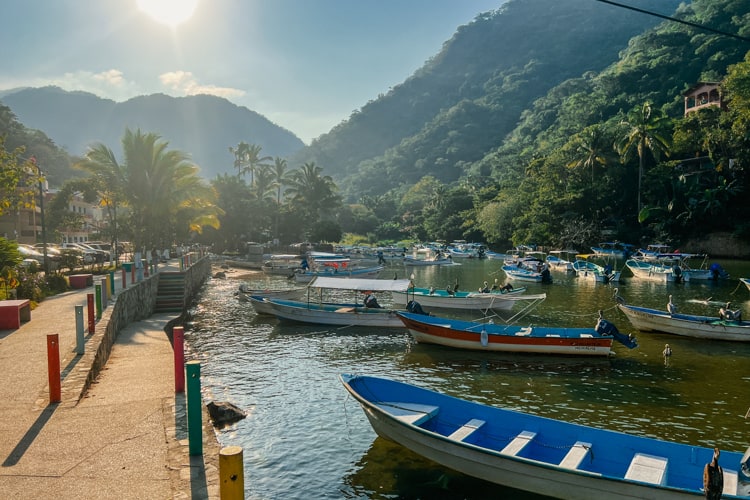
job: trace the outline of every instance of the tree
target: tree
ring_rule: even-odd
[[[274,236],[277,240],[279,237],[279,220],[281,208],[281,199],[283,190],[289,183],[291,179],[291,175],[287,170],[287,160],[277,157],[276,156],[272,169],[274,181],[276,188],[276,209],[274,221]]]
[[[230,153],[234,155],[234,168],[236,168],[238,172],[238,177],[241,177],[242,173],[247,161],[248,152],[249,148],[249,144],[243,141],[241,141],[236,148],[230,146],[229,149]]]
[[[298,207],[302,219],[309,223],[315,222],[332,214],[337,207],[341,205],[341,200],[337,193],[337,187],[330,176],[322,176],[322,169],[313,162],[307,162],[299,170],[295,171],[287,190],[292,202]]]
[[[184,238],[192,231],[199,232],[203,226],[218,227],[218,216],[221,212],[214,203],[215,192],[197,176],[198,167],[192,164],[186,154],[180,151],[167,149],[168,143],[157,134],[126,130],[122,139],[123,163],[118,163],[113,152],[102,144],[98,144],[88,151],[81,163],[83,168],[120,183],[113,191],[121,192],[130,210],[130,216],[136,248],[164,247],[170,245],[178,236]]]
[[[669,155],[669,144],[662,134],[666,127],[667,119],[659,113],[654,113],[650,102],[646,102],[641,106],[631,110],[626,119],[621,122],[623,129],[623,134],[618,144],[617,150],[625,162],[636,151],[639,160],[638,173],[637,214],[642,208],[641,199],[641,186],[646,156],[648,151],[657,161],[661,154]]]
[[[613,144],[611,138],[607,132],[606,127],[602,124],[596,124],[586,128],[574,137],[574,150],[576,157],[567,165],[572,168],[583,168],[591,170],[591,183],[594,184],[594,170],[597,165],[603,166],[607,165],[613,152]]]
[[[5,150],[5,138],[0,135],[0,216],[12,211],[16,211],[24,208],[28,209],[34,206],[37,184],[44,180],[36,166],[36,162],[33,157],[25,159],[21,158],[26,148],[20,147],[10,151]]]
[[[248,146],[246,153],[244,166],[242,171],[243,173],[250,172],[251,178],[250,186],[252,187],[254,183],[254,175],[257,170],[268,166],[267,162],[273,159],[269,156],[259,156],[262,149],[262,147],[254,144]]]

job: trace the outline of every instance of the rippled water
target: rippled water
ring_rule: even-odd
[[[716,342],[656,334],[637,334],[641,346],[632,351],[616,343],[616,356],[610,359],[589,359],[469,352],[413,343],[406,331],[310,326],[282,322],[257,316],[250,304],[238,301],[234,293],[242,281],[256,287],[290,287],[286,280],[230,269],[227,279],[210,279],[204,287],[185,338],[192,358],[201,360],[202,384],[206,400],[228,400],[247,410],[249,417],[219,433],[221,446],[238,445],[244,448],[246,497],[265,500],[306,498],[419,499],[541,498],[509,490],[444,469],[392,443],[376,437],[358,404],[347,395],[337,377],[341,373],[359,373],[393,378],[481,402],[560,419],[642,435],[740,451],[750,444],[750,419],[745,418],[750,406],[750,347],[749,343]],[[530,293],[547,292],[547,300],[518,323],[557,326],[594,326],[598,309],[623,332],[634,331],[624,316],[612,306],[613,286],[586,282],[555,272],[553,285],[527,284]],[[706,299],[730,301],[750,318],[750,292],[734,278],[720,283],[693,282],[682,285],[642,283],[626,278],[618,285],[620,294],[630,303],[664,309],[670,293],[683,312],[715,314],[718,308],[690,301]],[[498,261],[466,261],[454,266],[411,268],[392,263],[380,277],[407,277],[413,271],[417,286],[445,287],[458,281],[462,289],[477,289],[484,280],[505,280]],[[719,261],[734,277],[750,275],[750,263]],[[675,352],[666,365],[660,353],[668,341]]]

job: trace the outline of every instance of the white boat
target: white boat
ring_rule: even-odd
[[[665,244],[649,244],[644,248],[640,248],[633,254],[633,258],[640,260],[643,260],[651,262],[657,262],[663,259],[663,255],[670,253],[670,247]]]
[[[292,254],[271,254],[273,255],[264,256],[264,261],[260,268],[265,274],[273,275],[290,276],[294,274],[295,270],[300,268],[303,260],[303,256]]]
[[[633,259],[627,259],[626,265],[636,279],[664,283],[679,283],[689,281],[691,277],[689,273],[683,273],[679,264],[669,265]]]
[[[745,285],[748,290],[750,290],[750,278],[739,278],[739,281]]]
[[[238,298],[243,301],[248,301],[250,296],[265,296],[288,299],[293,299],[301,297],[306,289],[304,288],[276,289],[267,289],[253,288],[243,282],[238,288],[236,293]]]
[[[438,464],[473,477],[508,487],[554,498],[574,500],[627,499],[696,500],[704,498],[703,483],[704,466],[714,459],[714,449],[587,426],[466,400],[393,380],[361,375],[341,374],[340,379],[346,389],[360,405],[376,434]],[[716,498],[750,498],[750,447],[745,453],[721,450],[717,461],[723,470],[723,488]]]
[[[720,310],[718,316],[706,316],[682,314],[677,311],[671,312],[635,306],[626,304],[622,298],[616,295],[618,306],[635,328],[641,331],[662,332],[681,336],[705,339],[750,342],[750,321],[742,321],[740,310],[732,310],[728,302]]]
[[[511,262],[507,262],[501,267],[508,277],[515,280],[542,283],[552,283],[552,277],[549,268],[545,262],[536,257],[523,257]]]
[[[403,261],[406,266],[422,266],[445,265],[451,265],[455,263],[449,253],[447,256],[443,256],[443,254],[439,253],[434,255],[423,258],[419,258],[414,256],[407,256],[403,258]]]
[[[473,292],[440,290],[414,287],[404,291],[394,291],[393,295],[402,299],[402,302],[407,303],[413,300],[429,310],[430,308],[484,311],[495,310],[509,311],[518,303],[535,304],[542,301],[546,298],[546,294],[539,294],[529,295],[525,294],[525,288],[516,288],[509,291]]]
[[[598,245],[600,246],[591,247],[591,249],[598,257],[612,257],[622,259],[627,259],[634,253],[635,249],[634,245],[618,242],[603,242]]]
[[[340,279],[344,278],[361,278],[363,279],[376,278],[385,267],[381,265],[363,268],[349,267],[344,268],[339,266],[329,265],[318,266],[318,270],[299,270],[295,271],[294,276],[295,281],[299,283],[308,283],[318,277],[327,277]]]
[[[573,264],[575,256],[578,252],[575,250],[569,249],[567,250],[554,250],[549,252],[545,260],[551,270],[566,272],[574,272]]]
[[[253,296],[249,299],[259,314],[269,314],[283,320],[314,324],[329,325],[404,328],[403,324],[396,314],[396,309],[378,307],[378,304],[367,306],[358,300],[358,295],[365,293],[365,298],[376,292],[389,292],[406,291],[411,281],[407,279],[397,280],[365,279],[343,279],[324,277],[317,277],[308,287],[308,300],[290,300],[271,297]],[[324,291],[352,292],[352,302],[324,302]],[[314,291],[318,291],[318,297],[312,297]]]
[[[621,272],[608,268],[606,268],[589,260],[579,259],[573,263],[574,272],[579,279],[603,283],[619,282],[621,274]]]

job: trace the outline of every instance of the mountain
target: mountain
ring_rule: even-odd
[[[201,167],[201,175],[208,180],[221,173],[232,173],[234,159],[228,149],[242,141],[261,146],[263,155],[285,157],[304,147],[304,143],[291,132],[274,124],[261,115],[244,107],[238,106],[223,98],[206,95],[199,95],[179,98],[158,94],[136,97],[122,103],[101,98],[90,93],[75,91],[71,92],[55,87],[27,88],[7,92],[1,99],[25,126],[42,131],[70,154],[79,156],[85,153],[88,146],[97,142],[104,143],[116,153],[120,153],[120,141],[126,127],[159,134],[169,143],[169,148],[181,150],[191,155],[193,160]]]
[[[314,161],[333,177],[352,202],[364,195],[380,195],[399,185],[409,186],[428,173],[445,182],[452,182],[468,172],[471,165],[499,146],[537,100],[568,79],[599,71],[614,63],[633,37],[646,31],[660,22],[659,18],[590,0],[510,0],[499,9],[479,16],[468,25],[461,26],[440,52],[404,82],[356,111],[346,120],[292,157],[290,164]],[[662,0],[658,6],[660,12],[671,14],[680,0]],[[646,0],[630,0],[629,5],[653,9],[653,2]]]

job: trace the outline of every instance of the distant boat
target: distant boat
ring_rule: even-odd
[[[374,431],[381,437],[398,444],[440,465],[479,479],[540,495],[563,499],[642,499],[697,500],[703,498],[703,468],[714,456],[713,448],[667,441],[562,421],[462,399],[398,381],[370,376],[342,374],[339,380],[361,406]],[[750,448],[746,453],[721,450],[719,463],[723,469],[723,498],[750,498]]]
[[[589,260],[579,259],[572,264],[576,275],[579,279],[603,283],[620,282],[621,272],[606,268]]]
[[[557,271],[570,272],[574,272],[573,264],[577,251],[572,249],[568,249],[566,250],[554,250],[549,252],[545,260],[551,269]]]
[[[515,280],[542,283],[552,283],[552,278],[548,266],[544,261],[536,257],[523,257],[511,262],[507,261],[501,268],[509,278]]]
[[[403,312],[399,312],[398,315],[413,337],[417,342],[435,344],[455,348],[486,351],[565,355],[598,356],[610,356],[613,339],[613,325],[600,319],[595,328],[577,328],[505,325],[479,321],[467,321]],[[633,349],[637,344],[624,334],[620,339]]]
[[[622,259],[627,259],[634,253],[635,249],[634,245],[620,242],[603,242],[598,245],[600,246],[591,247],[591,249],[598,257],[612,257]]]

